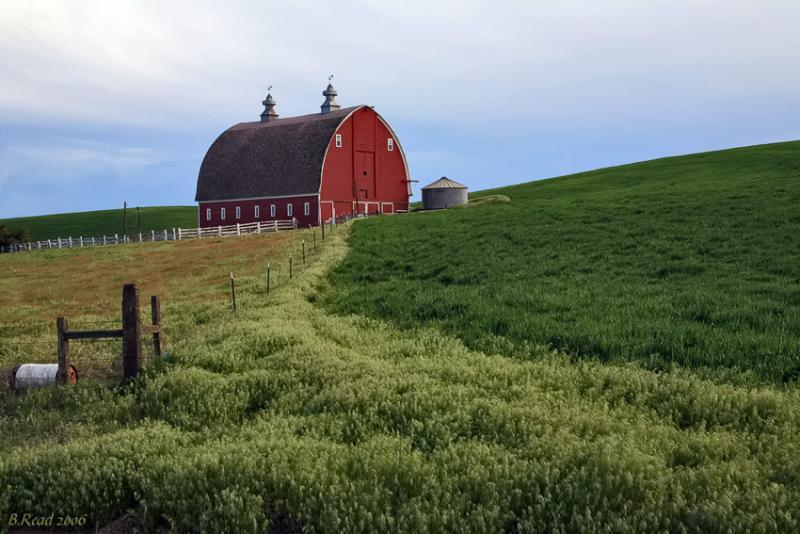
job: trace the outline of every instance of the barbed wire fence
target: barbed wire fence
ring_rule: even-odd
[[[46,385],[52,383],[73,383],[78,380],[89,379],[110,386],[136,375],[140,368],[151,363],[162,355],[164,336],[161,328],[160,301],[155,296],[151,298],[151,310],[139,311],[137,305],[135,320],[123,313],[122,330],[120,320],[72,319],[67,323],[63,318],[50,322],[0,324],[0,391],[21,391],[30,386]],[[138,305],[138,291],[131,285],[134,294]],[[131,335],[138,341],[134,343]],[[131,366],[131,357],[135,360]],[[58,368],[58,377],[54,367]]]

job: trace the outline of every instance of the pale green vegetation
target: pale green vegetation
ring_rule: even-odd
[[[345,256],[345,228],[338,229],[303,274],[266,296],[262,266],[240,273],[240,312],[233,318],[223,298],[200,302],[187,297],[165,310],[172,342],[169,356],[133,385],[111,390],[85,383],[78,387],[39,391],[4,400],[0,465],[0,518],[11,512],[88,514],[99,524],[132,509],[145,531],[162,526],[193,532],[307,531],[312,532],[700,532],[787,532],[800,530],[800,394],[796,388],[769,386],[745,387],[702,380],[687,371],[657,373],[634,366],[577,361],[538,346],[529,348],[536,357],[526,360],[470,351],[458,340],[431,328],[417,327],[402,331],[371,318],[332,315],[314,303],[327,284],[326,270]],[[266,255],[263,262],[285,258],[285,249]]]

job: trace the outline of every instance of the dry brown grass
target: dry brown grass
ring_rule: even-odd
[[[59,316],[94,319],[116,319],[120,313],[121,285],[131,282],[139,284],[141,295],[159,294],[166,305],[171,302],[192,303],[229,298],[227,287],[230,272],[249,275],[265,270],[267,261],[276,261],[278,253],[301,239],[299,231],[268,235],[196,240],[150,244],[134,244],[93,248],[35,252],[0,256],[0,272],[4,273],[0,281],[0,324],[50,321]]]
[[[142,314],[145,319],[149,314],[148,295],[160,295],[168,342],[192,333],[180,331],[180,325],[175,323],[179,309],[187,305],[216,304],[217,310],[228,309],[218,306],[230,300],[229,276],[232,271],[239,281],[237,285],[244,298],[264,284],[267,262],[273,263],[273,288],[286,280],[287,256],[291,250],[297,259],[296,272],[300,270],[300,240],[304,238],[313,243],[309,230],[235,238],[219,238],[173,242],[136,244],[0,255],[0,368],[0,373],[22,362],[55,362],[57,350],[54,323],[57,316],[67,317],[72,329],[118,329],[121,318],[121,289],[123,284],[133,282],[139,285]],[[97,378],[119,375],[119,339],[71,343],[71,357],[85,375]],[[145,342],[145,358],[149,357],[150,344]]]

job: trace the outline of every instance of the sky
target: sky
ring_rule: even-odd
[[[800,3],[796,0],[712,0],[416,1],[176,1],[0,0],[0,218],[132,206],[193,205],[198,170],[206,150],[220,133],[237,122],[258,120],[269,84],[282,117],[318,112],[329,75],[333,74],[340,105],[371,104],[392,125],[407,156],[417,199],[420,186],[446,175],[477,190],[658,157],[800,138]]]

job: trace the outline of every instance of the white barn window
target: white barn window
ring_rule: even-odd
[[[260,218],[260,207],[259,205],[255,205],[254,210],[254,216],[256,219]]]
[[[212,210],[209,208],[207,208],[206,211],[206,220],[209,221],[211,220],[212,216]]]
[[[342,139],[342,135],[340,134],[336,134],[335,139],[335,144],[337,148],[339,148],[343,146]]]
[[[220,215],[222,220],[225,220],[226,218],[226,208],[224,207],[222,207],[220,211]]]
[[[241,209],[238,205],[235,209],[235,216],[238,221],[241,217]]]
[[[293,207],[291,203],[287,204],[287,216],[291,217],[292,215],[293,217]]]
[[[304,205],[304,215],[306,215],[306,216],[310,215],[310,204],[309,202],[305,202]]]
[[[275,216],[276,218],[276,208],[275,204],[271,204],[270,209],[270,217],[274,218]]]
[[[394,138],[388,138],[387,141],[387,151],[393,151],[394,146],[393,139]]]

